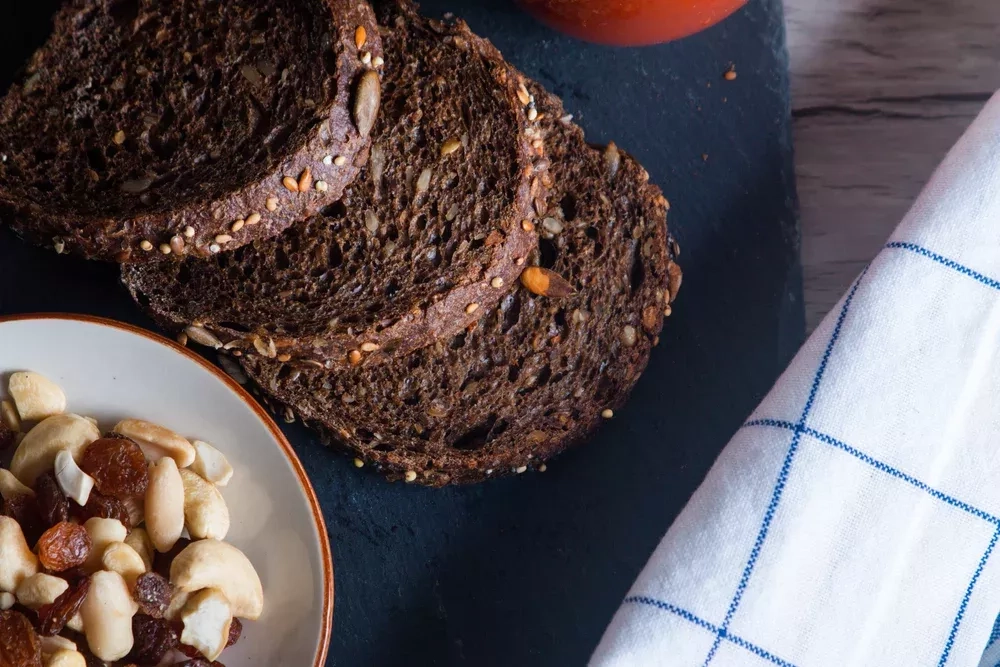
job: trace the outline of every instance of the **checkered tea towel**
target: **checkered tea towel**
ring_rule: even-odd
[[[1000,607],[1000,278],[1000,95],[996,96],[947,157],[898,229],[804,346],[767,397],[736,434],[671,527],[616,613],[592,659],[593,666],[836,667],[995,666],[1000,659],[1000,629],[993,630]]]

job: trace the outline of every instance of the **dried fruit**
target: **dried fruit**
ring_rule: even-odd
[[[80,466],[83,471],[94,478],[97,490],[102,494],[120,499],[143,495],[148,485],[148,470],[144,455],[138,444],[126,437],[106,437],[91,443],[84,451],[80,461]]]
[[[91,537],[83,526],[64,521],[56,524],[43,533],[37,544],[37,551],[39,559],[44,567],[51,572],[60,572],[83,565],[90,554],[93,545]]]
[[[132,629],[134,641],[133,648],[125,660],[141,664],[155,665],[159,663],[167,653],[178,645],[178,634],[169,621],[155,618],[139,613],[132,618]]]
[[[5,499],[3,503],[3,514],[13,519],[20,525],[26,541],[29,546],[35,544],[46,527],[43,522],[34,496],[26,495],[13,495]]]
[[[187,644],[179,643],[177,649],[182,653],[196,660],[204,660],[200,651],[196,648]],[[194,661],[188,661],[183,664],[188,664]],[[206,660],[204,664],[210,664]],[[181,627],[179,623],[177,627]]]
[[[1,452],[13,446],[16,440],[16,432],[4,423],[5,422],[0,421],[0,452]]]
[[[381,86],[378,74],[372,70],[368,70],[362,76],[358,83],[354,98],[353,109],[353,120],[361,136],[366,137],[370,134],[378,114],[380,102]]]
[[[164,577],[169,579],[171,566],[174,560],[192,541],[185,538],[180,538],[170,550],[164,553],[157,552],[154,557],[154,572]]]
[[[80,511],[84,520],[94,517],[116,519],[120,521],[125,527],[127,531],[130,531],[132,526],[128,509],[123,502],[113,497],[106,496],[96,491],[92,491],[86,505]]]
[[[59,634],[65,626],[78,612],[90,589],[91,578],[86,577],[79,580],[76,585],[69,588],[57,598],[52,604],[41,607],[38,611],[38,627],[41,634],[49,636]]]
[[[41,667],[42,663],[40,640],[27,617],[17,611],[2,611],[0,615],[0,667]]]
[[[58,484],[53,472],[49,472],[37,477],[35,484],[36,500],[40,515],[46,528],[68,520],[70,506],[68,500]]]
[[[230,626],[229,637],[226,644],[227,648],[237,643],[241,637],[243,627],[242,623],[239,619],[234,617]]]
[[[574,291],[572,286],[560,275],[548,269],[532,266],[524,269],[520,277],[522,284],[531,292],[538,295],[556,298],[561,298],[571,295]]]
[[[149,572],[139,576],[136,581],[133,592],[133,598],[139,606],[139,612],[155,619],[162,618],[170,604],[172,593],[172,588],[167,579],[156,572]]]

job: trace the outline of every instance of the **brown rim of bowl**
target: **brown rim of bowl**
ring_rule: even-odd
[[[282,449],[292,467],[307,498],[319,536],[323,564],[324,588],[323,613],[320,643],[314,662],[314,667],[321,667],[325,664],[331,639],[334,593],[334,576],[330,540],[318,499],[298,456],[277,425],[255,398],[226,373],[193,351],[161,335],[138,326],[102,317],[82,314],[48,312],[0,316],[0,323],[31,320],[60,320],[84,322],[120,330],[139,335],[163,345],[200,365],[218,378],[248,405],[269,430]]]

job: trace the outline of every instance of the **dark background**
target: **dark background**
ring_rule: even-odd
[[[685,284],[647,371],[628,405],[587,444],[549,463],[549,470],[462,489],[431,490],[387,482],[318,444],[309,432],[295,425],[285,429],[317,487],[332,539],[336,576],[336,599],[330,665],[567,665],[584,663],[644,562],[737,426],[766,392],[802,340],[803,328],[795,196],[791,155],[787,69],[781,0],[756,0],[720,26],[677,43],[641,49],[617,49],[587,45],[556,34],[531,20],[506,0],[435,0],[422,3],[427,13],[455,12],[492,40],[514,64],[562,97],[595,144],[612,140],[638,157],[671,201],[670,227],[681,245]],[[117,281],[117,269],[28,247],[0,231],[0,313],[59,311],[92,313],[150,326]],[[11,2],[0,27],[0,85],[5,86],[22,62],[46,36],[55,1]],[[721,75],[734,64],[739,78],[729,83]]]

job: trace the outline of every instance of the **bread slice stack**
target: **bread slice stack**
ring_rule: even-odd
[[[426,19],[409,0],[382,2],[373,13],[366,4],[336,0],[295,0],[216,11],[200,10],[176,16],[161,8],[147,16],[116,17],[106,0],[77,0],[58,17],[56,34],[30,63],[25,79],[0,105],[0,145],[12,155],[0,170],[0,207],[22,236],[64,250],[122,262],[122,280],[138,303],[166,329],[236,360],[268,404],[318,430],[325,439],[393,478],[437,487],[545,468],[543,462],[584,438],[621,406],[645,367],[682,280],[666,225],[667,200],[638,163],[615,145],[591,148],[558,99],[513,68],[489,42],[473,34],[463,22]],[[129,107],[111,120],[82,124],[40,111],[71,80],[111,81],[133,65],[143,47],[171,53],[161,89],[148,84],[138,98],[104,88],[95,103]],[[121,153],[104,145],[105,167],[92,187],[41,176],[80,167],[92,157],[90,146],[138,113],[176,107],[172,151],[159,154],[156,132],[129,125]],[[229,48],[233,26],[274,36],[278,25],[292,32],[244,58]],[[191,70],[197,81],[217,82],[209,114],[194,114],[180,102],[206,90],[176,82]],[[58,125],[66,131],[42,165],[22,131],[50,131]],[[208,186],[184,175],[179,164],[204,152],[198,175],[232,173]],[[187,69],[173,55],[201,44],[204,65]],[[71,65],[55,57],[56,47],[77,49]],[[125,193],[122,182],[149,181],[145,191]],[[258,111],[240,117],[240,104]],[[235,117],[250,124],[229,127]]]

